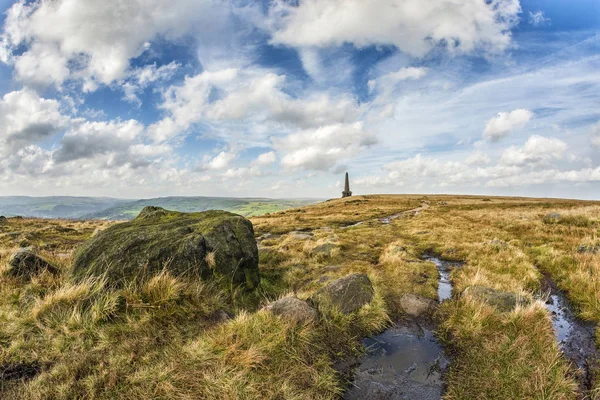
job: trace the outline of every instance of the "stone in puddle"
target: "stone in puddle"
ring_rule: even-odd
[[[435,311],[437,307],[437,303],[433,300],[429,298],[415,294],[409,293],[404,295],[403,295],[400,301],[401,306],[407,315],[414,317],[429,316]]]

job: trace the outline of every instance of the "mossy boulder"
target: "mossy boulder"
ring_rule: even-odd
[[[210,211],[195,213],[185,213],[170,211],[157,207],[145,207],[135,220],[115,225],[99,233],[79,248],[74,257],[73,273],[76,280],[89,276],[105,276],[109,284],[119,287],[128,282],[143,280],[165,269],[176,276],[186,275],[198,277],[202,279],[223,278],[223,282],[241,284],[252,290],[259,282],[258,253],[252,223],[242,216],[223,211]]]
[[[374,295],[374,290],[370,280],[365,274],[352,274],[331,282],[317,291],[310,297],[309,302],[315,305],[320,309],[324,310],[331,309],[336,309],[345,314],[348,314],[356,311],[366,304],[370,303]]]
[[[43,258],[37,255],[33,249],[28,247],[29,248],[21,248],[10,257],[8,261],[8,267],[6,271],[7,275],[29,279],[41,272],[46,271],[56,275],[59,271],[59,269]]]
[[[467,295],[477,299],[487,304],[495,307],[499,310],[505,312],[509,312],[515,309],[518,305],[522,305],[522,306],[530,304],[530,300],[512,292],[507,292],[483,286],[470,286],[463,291],[463,295]]]

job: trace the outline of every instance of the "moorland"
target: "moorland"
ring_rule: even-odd
[[[42,273],[28,280],[4,274],[0,277],[0,397],[4,399],[142,398],[181,399],[333,399],[342,397],[352,385],[352,371],[339,366],[346,360],[359,359],[365,352],[363,338],[378,334],[408,317],[401,301],[408,293],[438,301],[439,269],[423,254],[434,254],[442,259],[463,262],[448,275],[453,287],[451,298],[441,303],[432,316],[436,339],[444,348],[451,362],[443,375],[445,399],[562,399],[599,398],[598,359],[593,353],[580,366],[557,338],[547,292],[549,284],[565,296],[575,317],[595,332],[596,349],[600,343],[600,202],[570,200],[471,196],[367,195],[334,200],[250,218],[259,246],[260,285],[252,292],[239,287],[162,273],[147,280],[122,287],[110,287],[103,279],[72,280],[71,271],[74,249],[116,221],[9,218],[0,225],[0,268],[6,269],[9,256],[22,247],[31,246],[58,268],[58,273]],[[263,307],[285,295],[306,299],[328,283],[354,273],[365,274],[373,284],[373,299],[353,314],[331,309],[304,323],[279,317]],[[508,309],[474,288],[516,299]]]

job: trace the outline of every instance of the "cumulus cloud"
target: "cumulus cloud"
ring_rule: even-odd
[[[262,166],[266,166],[275,163],[276,159],[276,153],[273,151],[269,151],[271,152],[267,152],[260,154],[254,162],[254,164]]]
[[[59,101],[41,98],[36,92],[28,89],[7,93],[0,101],[0,155],[12,151],[16,151],[28,145],[35,144],[59,133],[68,124],[68,118],[61,114]]]
[[[505,150],[501,157],[500,163],[506,165],[515,165],[520,166],[541,163],[546,163],[553,160],[557,160],[565,158],[566,152],[568,148],[567,144],[560,140],[555,138],[547,138],[542,136],[534,135],[527,140],[523,147],[519,148],[512,146]]]
[[[326,93],[309,94],[303,98],[293,97],[285,91],[286,76],[260,69],[250,69],[242,70],[230,68],[217,71],[206,71],[191,77],[186,77],[182,85],[172,86],[164,92],[164,101],[160,107],[168,113],[166,117],[149,127],[149,134],[157,141],[168,140],[186,131],[194,124],[200,122],[216,124],[243,124],[243,131],[248,132],[251,124],[262,130],[273,124],[285,127],[303,128],[314,127],[335,123],[346,123],[356,121],[363,111],[353,98],[346,96],[334,97]]]
[[[338,124],[321,127],[315,130],[306,130],[281,138],[273,138],[274,146],[279,152],[285,153],[280,164],[286,168],[324,171],[332,169],[337,163],[354,155],[360,151],[377,143],[376,135],[364,130],[361,121],[353,124]]]
[[[491,118],[487,123],[483,133],[484,138],[492,142],[498,141],[506,136],[511,132],[516,129],[524,127],[534,115],[530,110],[522,109],[517,109],[510,112],[499,112],[496,117]]]
[[[356,185],[367,187],[376,187],[386,185],[410,185],[417,188],[425,180],[430,188],[438,187],[442,188],[451,187],[455,189],[467,187],[514,187],[561,182],[579,182],[596,181],[600,179],[599,168],[585,167],[586,163],[579,160],[567,160],[567,145],[559,139],[542,137],[533,135],[520,147],[512,146],[506,149],[494,163],[490,155],[478,150],[465,160],[442,160],[418,154],[412,157],[387,163],[383,166],[388,175],[382,176],[370,176],[355,180]],[[565,169],[566,165],[579,162],[581,169]]]
[[[516,24],[521,8],[518,0],[494,0],[490,1],[470,0],[464,1],[440,0],[424,2],[420,0],[375,0],[366,2],[361,0],[304,0],[290,4],[283,0],[277,0],[270,9],[270,23],[273,34],[273,43],[301,47],[319,47],[338,46],[349,42],[358,47],[373,45],[393,45],[402,51],[414,56],[421,57],[442,43],[452,53],[470,52],[479,49],[492,53],[504,51],[511,43],[510,28]]]
[[[61,141],[61,146],[57,151],[55,155],[55,160],[60,163],[72,161],[87,158],[92,158],[112,153],[113,157],[110,163],[119,162],[121,163],[130,161],[122,153],[128,151],[129,147],[135,143],[140,141],[144,128],[142,124],[135,120],[127,120],[129,121],[93,122],[86,122],[72,129],[65,134]],[[139,148],[135,149],[138,154],[148,153],[148,149]]]
[[[159,0],[132,0],[128,1],[112,0],[101,1],[87,0],[39,0],[31,2],[20,0],[8,10],[2,35],[0,55],[5,62],[14,64],[17,78],[29,84],[44,85],[55,84],[59,86],[68,78],[78,79],[85,82],[84,89],[93,90],[99,84],[108,84],[126,78],[130,60],[139,56],[148,49],[148,43],[160,35],[168,40],[177,38],[189,33],[194,23],[200,20],[214,21],[224,19],[227,11],[210,0],[177,0],[170,2]],[[24,46],[25,52],[19,51]]]

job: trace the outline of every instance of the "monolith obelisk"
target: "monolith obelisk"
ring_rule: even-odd
[[[345,183],[344,190],[342,193],[342,198],[352,196],[352,192],[350,190],[349,183],[349,179],[348,172],[346,172],[345,177]]]

